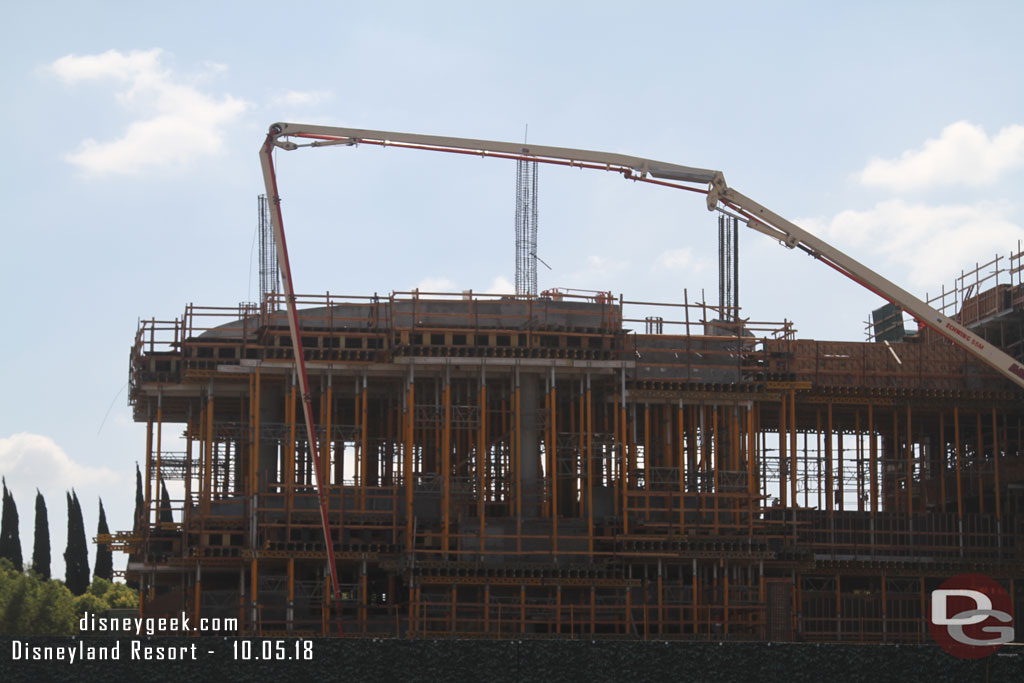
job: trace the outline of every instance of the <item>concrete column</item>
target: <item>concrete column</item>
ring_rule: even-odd
[[[271,481],[280,481],[283,470],[279,470],[278,463],[278,452],[282,442],[276,438],[264,438],[263,435],[279,427],[285,420],[284,394],[280,385],[276,382],[268,382],[264,380],[260,389],[259,419],[262,433],[259,438],[258,477],[258,491],[263,492],[268,491]]]
[[[523,372],[520,376],[520,395],[521,405],[519,453],[522,492],[523,516],[527,518],[539,517],[541,509],[538,411],[541,407],[540,375]]]

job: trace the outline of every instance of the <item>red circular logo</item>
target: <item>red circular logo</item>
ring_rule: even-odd
[[[977,659],[993,655],[1005,642],[1011,642],[1014,638],[1012,601],[1004,588],[992,579],[982,574],[961,574],[947,580],[937,589],[932,592],[929,607],[929,630],[934,640],[949,654],[963,659]]]

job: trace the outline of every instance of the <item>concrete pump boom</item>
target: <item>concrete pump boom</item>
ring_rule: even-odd
[[[749,227],[777,240],[788,248],[798,248],[911,314],[919,323],[931,328],[1024,389],[1024,368],[1013,358],[889,280],[829,244],[728,186],[721,171],[696,168],[619,154],[527,144],[277,122],[271,126],[260,153],[267,195],[271,201],[271,216],[287,303],[289,322],[310,448],[315,467],[322,522],[336,604],[341,601],[328,522],[326,496],[319,481],[320,469],[308,382],[303,354],[272,153],[275,148],[293,150],[303,147],[374,145],[410,148],[487,157],[534,161],[551,164],[617,172],[629,179],[707,194],[707,208],[734,215]]]

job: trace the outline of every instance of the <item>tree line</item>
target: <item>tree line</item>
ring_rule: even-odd
[[[47,508],[44,498],[37,488],[35,503],[35,531],[31,563],[26,567],[22,556],[17,505],[3,478],[2,483],[2,514],[0,518],[0,635],[64,635],[76,632],[79,617],[85,612],[100,613],[116,608],[134,608],[138,606],[138,591],[123,584],[113,583],[113,554],[107,544],[98,543],[91,581],[86,536],[81,506],[74,489],[66,494],[67,516],[67,543],[64,553],[65,575],[64,582],[51,578],[51,549]],[[100,498],[97,536],[109,535],[109,530],[103,504]]]

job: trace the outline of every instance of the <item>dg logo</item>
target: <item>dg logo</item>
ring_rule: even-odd
[[[1012,600],[1002,586],[989,577],[979,574],[960,574],[946,581],[931,594],[929,621],[929,627],[932,637],[945,651],[954,656],[969,659],[976,659],[993,655],[1003,644],[1014,641]]]

